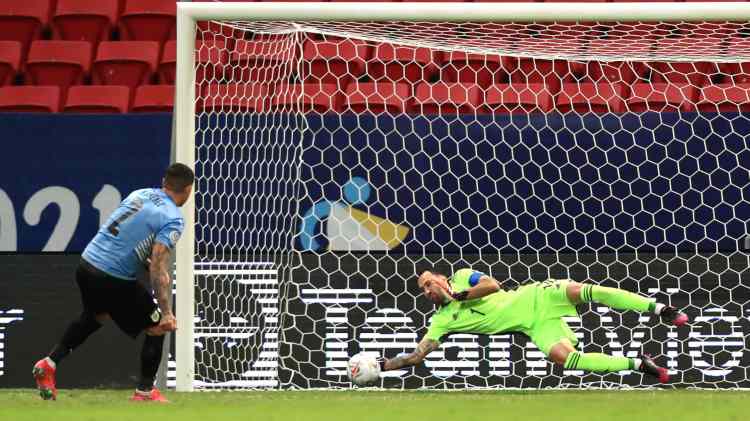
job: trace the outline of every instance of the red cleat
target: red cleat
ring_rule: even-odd
[[[170,403],[161,393],[157,388],[153,388],[150,392],[144,392],[136,390],[134,394],[130,399],[130,401],[137,402],[151,402]]]
[[[668,369],[667,369],[663,367],[658,367],[658,373],[659,371],[658,379],[660,383],[665,384],[669,382],[669,378]]]
[[[687,315],[683,313],[679,313],[675,318],[672,323],[676,326],[682,326],[687,324],[689,320]]]
[[[641,362],[641,366],[639,371],[650,375],[657,378],[659,382],[663,384],[669,382],[669,376],[668,371],[666,368],[658,366],[649,355],[645,354],[640,356]]]
[[[671,306],[667,306],[662,309],[660,316],[665,323],[672,324],[679,327],[687,324],[689,320],[688,316],[684,313]]]
[[[57,395],[57,391],[55,383],[55,375],[56,369],[48,361],[46,357],[36,363],[33,368],[32,373],[36,382],[37,388],[39,391],[40,395],[43,400],[56,400]]]

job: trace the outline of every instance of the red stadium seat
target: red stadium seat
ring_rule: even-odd
[[[369,55],[370,48],[365,42],[356,40],[334,39],[330,38],[324,41],[317,41],[309,39],[305,42],[303,53],[303,62],[307,67],[304,73],[307,80],[325,83],[336,83],[340,86],[346,86],[351,80],[360,78],[365,73],[365,63]]]
[[[367,63],[367,74],[375,81],[407,82],[414,83],[431,79],[433,75],[437,73],[437,68],[431,49],[418,47],[399,46],[391,44],[378,44],[374,49],[372,58]]]
[[[293,42],[281,42],[276,38],[269,38],[264,40],[250,41],[238,40],[229,56],[229,64],[232,68],[232,77],[235,82],[281,83],[286,82],[288,78],[296,72],[295,64],[296,48]]]
[[[686,111],[693,111],[697,98],[697,89],[691,85],[680,85],[661,83],[637,83],[631,86],[631,95],[627,102],[629,110],[635,112],[649,111],[666,112],[675,112],[679,110]]]
[[[499,55],[493,54],[484,55],[476,54],[469,54],[459,51],[443,52],[442,65],[442,81],[449,82],[474,83],[485,88],[497,83],[504,83],[508,81],[507,73],[503,69],[502,59]]]
[[[151,41],[132,41],[110,42],[105,41],[100,43],[96,58],[92,67],[92,83],[97,84],[127,86],[131,88],[141,84],[148,84],[156,68],[159,51],[159,43]]]
[[[218,82],[223,79],[224,69],[228,61],[228,53],[225,47],[225,39],[221,38],[214,40],[196,40],[196,81],[205,83]],[[162,59],[159,65],[158,71],[160,83],[165,84],[174,84],[176,79],[176,41],[168,41],[165,45]]]
[[[553,106],[553,101],[552,96],[546,86],[542,84],[500,84],[490,87],[485,93],[484,106],[482,111],[494,114],[523,114],[533,112],[548,112],[552,110]]]
[[[689,83],[699,87],[704,85],[712,74],[719,70],[715,63],[707,62],[656,62],[648,64],[655,70],[651,80],[655,82],[669,82],[679,84]],[[665,38],[657,41],[655,55],[680,55],[701,54],[709,56],[717,55],[723,48],[721,39],[704,37],[682,37],[678,38]]]
[[[131,108],[131,112],[142,112],[146,113],[161,112],[172,112],[174,105],[175,87],[167,85],[144,85],[136,88],[133,104]]]
[[[558,92],[563,80],[569,73],[569,62],[565,60],[551,60],[535,58],[527,58],[507,57],[504,66],[509,75],[509,82],[515,84],[544,84],[552,95]]]
[[[130,89],[125,86],[73,86],[69,90],[63,111],[67,113],[127,113],[130,99]]]
[[[19,41],[22,45],[22,58],[25,58],[29,47],[32,41],[41,37],[43,28],[48,22],[50,11],[50,4],[49,0],[8,0],[4,1],[0,1],[0,40],[12,40]]]
[[[213,112],[266,112],[270,110],[272,93],[275,94],[282,91],[277,91],[275,86],[264,84],[211,84],[205,86],[198,97],[197,105],[198,111]]]
[[[703,112],[745,112],[750,111],[750,84],[741,84],[737,85],[729,83],[730,84],[720,84],[707,86],[702,89],[698,104],[698,109]]]
[[[175,83],[176,75],[176,41],[170,39],[164,46],[162,57],[159,63],[157,71],[160,83],[172,85]],[[196,81],[201,80],[196,77]],[[198,44],[199,40],[195,42]]]
[[[313,111],[323,113],[331,111],[338,112],[342,111],[343,96],[340,90],[336,84],[330,84],[309,82],[302,85],[294,84],[284,84],[277,86],[272,96],[271,105],[273,108],[280,109],[287,111],[300,111],[304,112]]]
[[[34,41],[31,46],[25,72],[27,84],[40,85],[53,85],[60,86],[63,97],[69,86],[82,84],[91,67],[91,44],[86,41]]]
[[[740,22],[682,22],[677,25],[683,35],[687,37],[702,37],[724,39],[737,36],[742,28],[744,27],[744,23]]]
[[[228,25],[224,25],[213,21],[197,21],[196,40],[213,40],[222,39],[231,47],[233,47],[233,43],[235,39],[243,39],[246,32]]]
[[[21,53],[21,43],[16,41],[0,41],[0,86],[12,84],[17,73],[20,67]]]
[[[719,65],[721,72],[726,74],[737,84],[750,83],[750,62],[742,62],[738,63],[722,63]],[[750,50],[750,38],[740,37],[735,37],[730,39],[727,48],[726,53],[728,57],[746,56]]]
[[[117,0],[59,0],[58,6],[52,20],[53,34],[55,38],[67,40],[79,40],[88,41],[96,45],[103,40],[108,40],[117,18],[119,4]]]
[[[355,113],[369,112],[374,113],[381,113],[386,112],[394,114],[399,113],[403,113],[406,109],[406,104],[410,97],[410,85],[405,83],[397,83],[385,81],[381,82],[369,83],[354,82],[347,86],[346,92],[348,108]]]
[[[119,25],[122,39],[127,40],[150,41],[158,41],[161,45],[168,40],[175,38],[176,12],[176,0],[127,0],[124,12],[122,14]]]
[[[60,101],[60,88],[55,86],[9,86],[5,87],[0,87],[0,111],[5,112],[35,112],[51,113],[59,111]]]
[[[680,31],[678,23],[659,23],[637,22],[622,22],[611,25],[607,33],[607,39],[634,42],[650,40],[644,43],[645,46],[650,47],[652,41],[665,37],[672,36],[683,35],[683,31]]]
[[[126,1],[127,0],[118,0],[118,11],[117,13],[118,19],[120,15],[121,16],[125,9]]]
[[[628,96],[626,86],[622,83],[566,83],[562,85],[561,91],[557,98],[557,109],[561,112],[567,112],[573,110],[579,113],[595,112],[598,113],[610,112],[619,113],[625,111],[625,100]]]
[[[505,57],[503,65],[509,74],[510,83],[518,83],[543,84],[547,86],[547,90],[553,95],[557,93],[563,81],[572,81],[580,79],[587,72],[585,63],[558,59],[551,60],[547,59],[519,57]],[[537,51],[549,54],[549,51],[562,51],[574,54],[581,52],[586,43],[584,39],[575,37],[557,39],[547,36],[537,38],[519,39],[518,44],[528,46],[529,51]]]
[[[227,66],[229,54],[227,50],[227,40],[221,36],[214,39],[208,39],[196,42],[197,57],[196,58],[196,80],[206,82],[217,81],[224,79],[226,64]]]
[[[410,113],[417,114],[439,114],[444,115],[467,114],[476,113],[480,105],[481,88],[474,84],[450,83],[439,82],[433,84],[423,83],[418,85],[415,90],[413,102],[409,109]]]
[[[623,82],[627,84],[633,83],[636,79],[644,77],[648,72],[648,67],[643,62],[635,62],[613,61],[605,62],[591,61],[588,65],[588,78],[594,82]],[[632,39],[625,37],[620,38],[596,39],[591,41],[586,52],[593,56],[616,56],[621,55],[625,56],[629,55],[644,56],[651,54],[651,44],[642,39]]]

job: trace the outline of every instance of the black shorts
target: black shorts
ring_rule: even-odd
[[[147,328],[158,324],[161,318],[161,313],[150,291],[141,282],[119,279],[111,276],[96,268],[82,258],[76,273],[76,280],[80,289],[84,311],[95,314],[107,313],[122,331],[134,338],[142,331]]]

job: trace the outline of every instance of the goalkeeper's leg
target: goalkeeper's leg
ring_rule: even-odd
[[[650,357],[643,355],[638,358],[631,358],[595,353],[586,353],[580,352],[573,346],[578,343],[577,337],[567,324],[563,318],[550,318],[535,321],[533,328],[526,332],[537,346],[550,360],[570,370],[581,370],[599,373],[612,373],[627,370],[636,370],[655,377],[662,383],[666,383],[669,379],[667,370],[656,365]]]
[[[638,358],[632,358],[617,356],[613,356],[600,353],[586,353],[577,351],[568,340],[564,339],[551,347],[548,355],[551,360],[569,370],[581,370],[598,373],[612,373],[627,370],[632,370],[639,371],[654,377],[660,382],[665,384],[669,379],[667,368],[659,367],[648,355],[642,355]]]
[[[681,326],[687,323],[688,319],[687,315],[677,310],[676,308],[659,303],[654,300],[625,290],[584,283],[570,282],[567,287],[567,295],[570,301],[575,304],[589,302],[593,302],[606,305],[617,310],[631,310],[641,312],[652,312],[660,316],[663,321],[677,326]]]

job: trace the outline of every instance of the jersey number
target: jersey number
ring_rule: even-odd
[[[107,228],[110,233],[115,236],[119,235],[119,225],[123,223],[142,209],[142,203],[139,201],[133,201],[133,207],[129,209],[112,222]]]

